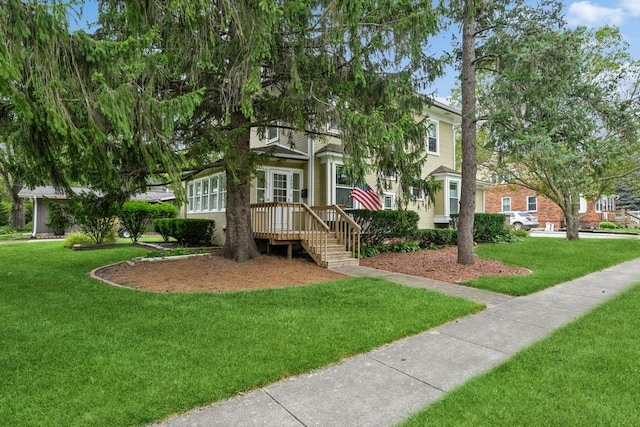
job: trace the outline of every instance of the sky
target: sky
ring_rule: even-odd
[[[640,59],[640,0],[560,0],[564,6],[563,12],[570,27],[583,26],[595,28],[605,25],[610,25],[619,27],[623,36],[628,43],[630,53],[635,59]],[[433,95],[439,100],[445,102],[455,85],[459,73],[451,67],[447,69],[445,75],[435,82],[432,89]],[[84,18],[90,22],[95,20],[96,12],[96,0],[87,0],[84,7]],[[433,52],[439,52],[449,47],[450,36],[444,34],[433,48]]]

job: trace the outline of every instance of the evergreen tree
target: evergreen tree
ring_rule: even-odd
[[[157,93],[168,97],[202,90],[203,97],[192,118],[180,126],[178,137],[190,160],[203,167],[220,158],[226,174],[227,192],[225,256],[242,262],[258,256],[250,224],[250,182],[255,169],[264,159],[249,150],[250,129],[275,126],[305,133],[321,139],[326,135],[328,122],[340,123],[349,176],[356,182],[361,181],[367,172],[396,170],[402,192],[408,197],[411,184],[418,177],[426,155],[425,149],[426,125],[415,118],[422,116],[430,99],[418,94],[442,71],[439,63],[425,55],[429,36],[438,30],[436,15],[429,0],[368,2],[360,0],[337,2],[298,0],[282,2],[252,2],[180,0],[165,3],[116,0],[103,0],[101,4],[97,36],[109,40],[130,40],[149,36],[154,46],[146,53],[162,58],[162,78],[155,79]]]

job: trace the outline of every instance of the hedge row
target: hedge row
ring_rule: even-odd
[[[381,210],[377,211],[361,210],[350,210],[349,212],[354,220],[361,228],[362,243],[371,246],[381,244],[390,239],[395,239],[402,238],[411,239],[418,233],[418,227],[419,215],[413,211]]]
[[[215,221],[212,220],[202,219],[163,218],[165,219],[157,219],[153,221],[154,230],[162,236],[166,242],[171,237],[177,240],[179,244],[186,246],[210,246],[213,242],[215,227]]]
[[[166,203],[153,204],[145,201],[128,201],[123,204],[122,210],[119,215],[121,225],[129,231],[133,241],[137,241],[140,236],[144,233],[153,220],[164,218],[173,218],[177,217],[178,211],[174,205]]]

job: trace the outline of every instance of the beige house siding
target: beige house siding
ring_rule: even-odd
[[[281,148],[276,157],[265,165],[264,168],[296,169],[301,171],[301,189],[306,189],[308,197],[301,197],[301,201],[311,205],[322,206],[336,203],[335,167],[343,162],[340,146],[341,142],[338,134],[315,139],[310,143],[309,137],[303,133],[280,130],[279,139],[270,143],[258,136],[258,132],[254,128],[251,132],[251,147],[259,149],[270,146]],[[437,153],[429,153],[422,171],[422,178],[427,177],[438,168],[438,177],[443,183],[460,182],[460,176],[455,171],[455,125],[460,119],[459,114],[447,107],[436,105],[429,113],[426,119],[436,123],[438,147]],[[408,208],[417,212],[420,218],[419,228],[432,228],[436,226],[435,221],[439,222],[438,227],[447,226],[447,215],[449,208],[449,189],[445,187],[437,195],[434,205],[427,208],[424,202],[409,202]],[[398,195],[398,186],[395,180],[387,180],[384,188],[378,188],[375,172],[366,177],[367,184],[376,190],[384,200],[384,193],[393,194],[397,207]],[[209,217],[221,223],[217,230],[224,229],[224,212],[213,212],[209,213],[189,213],[189,217]],[[485,208],[483,188],[479,188],[476,195],[476,212],[484,212]],[[251,202],[256,203],[256,178],[252,180]],[[310,151],[314,154],[312,160],[304,159]],[[185,208],[182,214],[187,215]]]

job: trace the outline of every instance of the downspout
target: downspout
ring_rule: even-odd
[[[313,137],[309,136],[308,139],[308,162],[307,171],[308,175],[307,180],[307,206],[314,206],[314,188],[315,190],[314,181],[314,168],[315,162],[314,141]]]
[[[38,209],[36,196],[33,196],[33,216],[32,220],[33,224],[32,229],[32,233],[31,238],[34,239],[36,238],[37,222],[38,221],[37,214]]]

